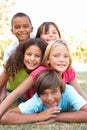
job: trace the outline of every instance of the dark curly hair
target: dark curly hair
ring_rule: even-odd
[[[9,74],[9,76],[12,76],[13,78],[14,79],[18,71],[22,69],[23,68],[25,68],[25,66],[23,62],[24,56],[24,54],[27,48],[32,45],[37,45],[40,49],[42,53],[42,59],[44,54],[44,53],[47,46],[47,43],[41,39],[39,38],[29,38],[24,41],[20,42],[20,44],[19,45],[9,58],[5,66],[4,66],[6,70]]]

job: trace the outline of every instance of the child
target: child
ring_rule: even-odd
[[[87,103],[77,92],[72,86],[67,84],[65,86],[62,80],[56,71],[50,70],[45,70],[37,78],[35,86],[36,86],[37,92],[32,98],[24,103],[21,103],[18,107],[14,108],[6,113],[2,118],[1,120],[1,124],[12,124],[31,123],[44,124],[56,121],[61,122],[86,122],[87,124]]]
[[[14,52],[15,48],[19,45],[19,42],[24,40],[28,38],[30,38],[30,34],[31,34],[33,30],[32,23],[30,18],[27,14],[20,12],[18,13],[17,13],[12,17],[11,24],[11,31],[13,35],[16,35],[14,36],[18,39],[18,43],[17,41],[15,42],[14,42],[7,47],[4,53],[3,64],[6,64],[6,62],[10,55]]]
[[[44,70],[48,70],[50,68],[55,70],[59,73],[61,74],[62,78],[65,83],[70,84],[76,89],[78,93],[86,99],[87,99],[87,97],[85,93],[83,92],[79,86],[77,81],[75,77],[75,73],[71,67],[70,68],[71,64],[72,59],[71,61],[71,59],[70,52],[68,48],[67,42],[66,42],[62,40],[58,40],[54,42],[49,44],[48,45],[46,49],[44,57],[43,56],[42,66],[39,67],[33,71],[31,73],[15,90],[9,94],[5,100],[1,103],[0,108],[0,118],[3,114],[9,107],[13,102],[30,88],[35,85],[34,84],[36,79],[36,78],[40,72]]]
[[[16,48],[19,44],[19,42],[23,41],[28,38],[30,38],[30,34],[32,33],[33,29],[31,20],[29,16],[24,13],[20,12],[18,13],[17,13],[12,17],[11,24],[11,31],[13,35],[14,33],[15,37],[19,40],[17,40],[11,44],[7,47],[4,53],[3,64],[4,65],[5,65],[7,61],[10,56],[15,50]],[[3,89],[4,90],[1,90],[3,94],[2,98],[0,98],[0,102],[2,102],[6,96],[6,93],[4,93],[6,85],[5,83]],[[2,73],[0,76],[0,79],[3,74],[4,80],[6,78],[4,70],[4,67]]]
[[[56,24],[56,23],[49,21],[51,22],[44,22],[38,27],[36,35],[36,38],[41,38],[47,42],[48,44],[52,42],[53,41],[60,39],[61,39],[61,34],[59,29],[57,25]]]
[[[2,97],[6,91],[5,90],[3,86],[4,86],[5,82],[7,82],[7,84],[6,89],[10,92],[17,88],[20,83],[28,76],[31,72],[32,71],[38,67],[41,63],[42,58],[44,54],[47,44],[47,43],[39,38],[33,39],[27,38],[29,39],[24,40],[16,49],[14,53],[11,55],[6,64],[5,69],[6,70],[5,73],[7,77],[5,79],[2,74],[0,80],[1,95],[0,96]],[[30,91],[29,89],[28,97],[24,97],[26,98],[23,100],[27,100],[27,98],[30,98],[35,92],[35,88],[32,87]],[[8,83],[7,81],[8,79]]]

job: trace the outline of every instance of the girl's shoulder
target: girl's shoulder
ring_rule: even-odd
[[[35,70],[31,72],[30,76],[34,77],[33,78],[33,80],[35,80],[38,74],[44,70],[49,70],[50,68],[46,66],[39,66],[39,67],[35,69]]]

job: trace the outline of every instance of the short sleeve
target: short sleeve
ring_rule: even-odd
[[[37,94],[36,93],[33,97],[25,102],[22,103],[18,106],[22,114],[23,112],[23,114],[36,113],[41,112],[43,107],[41,99],[39,98]]]
[[[19,44],[18,42],[14,42],[10,44],[5,50],[3,60],[3,64],[5,65],[7,61],[10,56],[14,51]]]
[[[68,83],[73,80],[75,79],[76,74],[75,70],[71,67],[69,68],[64,72],[62,77],[64,82],[64,83]]]

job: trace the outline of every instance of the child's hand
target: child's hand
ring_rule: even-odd
[[[40,112],[37,116],[39,117],[37,117],[39,122],[43,121],[47,121],[48,119],[55,118],[60,111],[60,107],[56,106],[52,107],[51,107],[46,110],[42,112]]]

